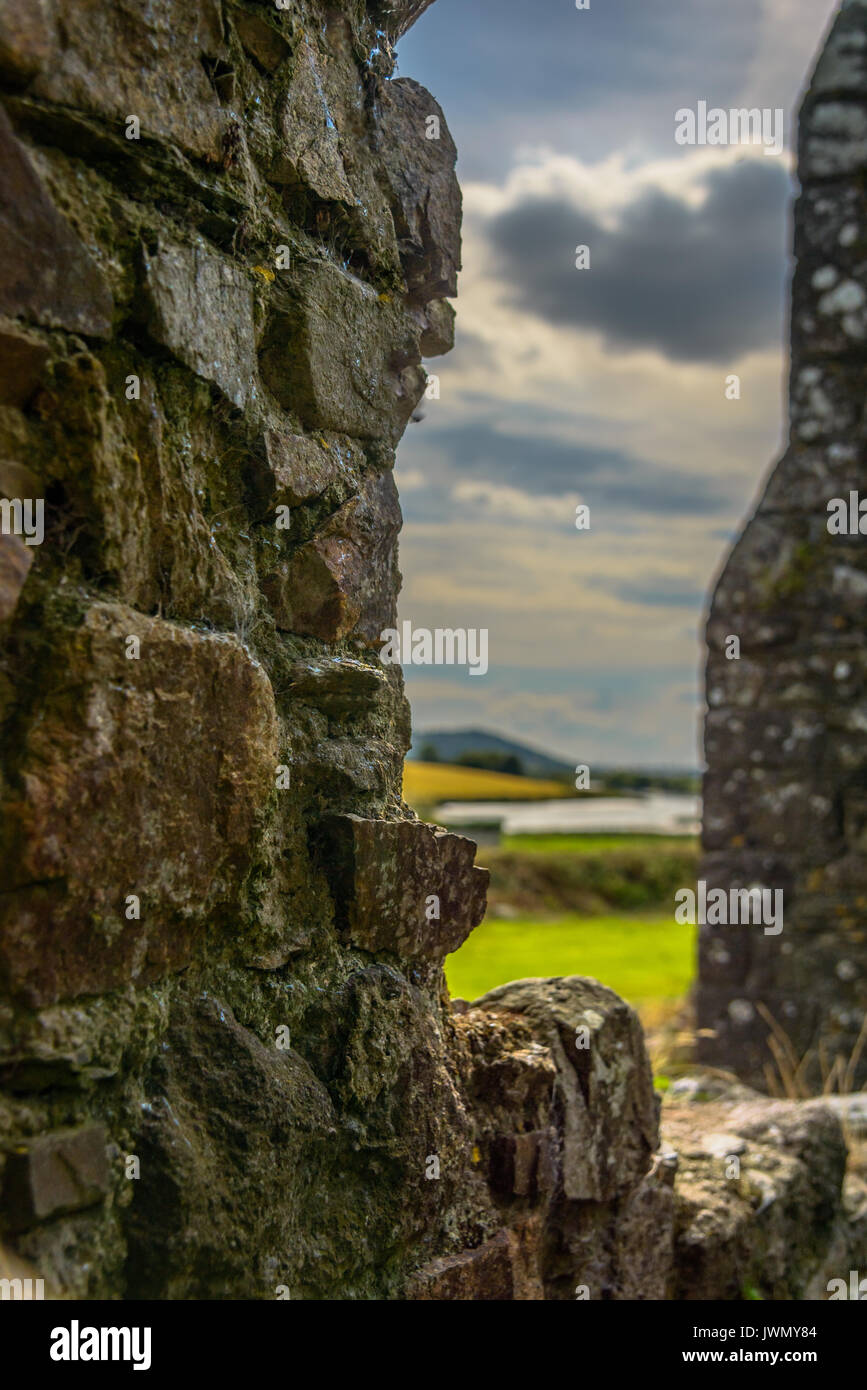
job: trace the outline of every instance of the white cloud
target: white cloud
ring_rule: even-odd
[[[721,536],[746,514],[784,437],[784,322],[778,345],[720,365],[671,361],[650,348],[628,353],[606,346],[600,332],[554,325],[513,305],[515,286],[502,280],[485,230],[491,220],[531,199],[558,199],[612,230],[645,193],[662,193],[698,210],[707,196],[707,176],[744,160],[773,164],[758,148],[678,150],[673,142],[675,109],[704,97],[724,106],[794,107],[834,0],[743,0],[718,6],[693,2],[685,7],[675,49],[640,49],[624,24],[621,44],[607,49],[610,68],[582,89],[587,99],[542,108],[531,90],[504,89],[500,72],[479,71],[462,124],[452,121],[460,146],[477,145],[476,170],[495,170],[512,154],[512,170],[464,183],[464,246],[455,355],[436,360],[442,399],[426,405],[428,419],[407,437],[410,478],[397,470],[412,516],[403,534],[401,615],[423,625],[489,626],[491,670],[483,680],[453,679],[411,670],[407,679],[416,727],[487,726],[581,761],[665,763],[696,760],[702,608],[678,606],[677,596],[709,587],[726,547]],[[594,514],[591,533],[572,532],[563,513],[579,500],[579,487],[553,498],[534,484],[532,447],[527,449],[526,488],[517,474],[479,476],[437,436],[440,424],[466,430],[484,420],[501,435],[551,439],[579,450],[614,451],[683,481],[685,492],[698,480],[724,481],[734,501],[723,516],[669,517],[634,507]],[[482,32],[473,63],[505,61],[512,49],[484,32],[504,6],[491,0],[472,13]],[[644,5],[644,39],[672,34],[672,5]],[[466,51],[455,52],[450,31],[438,52],[445,73],[462,72]],[[725,376],[732,371],[741,377],[741,400],[725,400]],[[425,516],[426,489],[439,483],[438,510]],[[607,151],[602,159],[575,158],[572,151]],[[443,498],[452,500],[447,518],[441,521]]]
[[[681,200],[692,208],[701,207],[707,196],[707,174],[753,158],[764,163],[765,155],[760,146],[696,147],[666,158],[656,158],[640,164],[629,160],[619,151],[594,164],[541,147],[522,150],[521,158],[501,185],[475,182],[463,186],[465,221],[478,225],[531,199],[556,198],[570,203],[577,209],[612,227],[616,225],[620,214],[647,192],[659,191]],[[791,156],[785,153],[778,158],[789,170],[794,166]]]
[[[578,493],[555,496],[532,496],[526,491],[508,486],[467,480],[457,483],[450,492],[455,503],[475,503],[489,516],[528,523],[549,521],[561,526],[570,522],[581,499]]]
[[[397,473],[399,486],[412,496],[439,477],[451,496],[452,514],[446,522],[411,520],[404,529],[400,552],[404,579],[399,612],[417,625],[488,627],[490,672],[479,682],[438,680],[413,672],[407,676],[416,727],[483,725],[554,750],[602,761],[695,762],[703,612],[668,601],[671,594],[706,591],[726,549],[719,532],[745,512],[781,442],[783,351],[748,354],[732,367],[742,378],[741,400],[725,400],[725,370],[715,366],[672,363],[653,351],[623,354],[604,349],[598,336],[548,324],[513,307],[491,261],[483,221],[526,194],[557,191],[614,219],[643,189],[657,187],[690,201],[702,196],[706,171],[736,157],[731,151],[705,151],[633,167],[619,156],[596,166],[550,155],[514,170],[501,187],[476,185],[465,191],[468,214],[458,315],[458,353],[437,364],[442,394],[411,441],[424,445],[424,467]],[[526,486],[461,474],[461,459],[438,454],[437,426],[476,423],[483,415],[492,418],[497,431],[527,437],[530,429],[570,446],[615,450],[682,476],[687,491],[698,474],[736,484],[741,498],[728,517],[678,517],[612,510],[592,518],[590,533],[576,532],[573,523],[579,488],[554,497],[534,490],[532,450],[528,451]],[[571,692],[533,689],[541,675],[573,682]],[[607,680],[616,681],[605,703],[592,699],[592,691]]]

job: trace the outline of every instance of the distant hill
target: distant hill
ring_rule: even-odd
[[[431,763],[413,760],[404,763],[403,782],[403,795],[408,804],[421,813],[426,808],[423,818],[428,815],[428,810],[444,802],[489,802],[549,800],[572,797],[572,788],[568,781],[538,779],[440,762]]]
[[[529,778],[554,779],[566,777],[571,781],[574,774],[574,766],[521,743],[483,730],[418,731],[414,733],[408,758],[424,762],[423,750],[434,752],[436,761],[454,766],[470,755],[513,757],[520,760],[522,774]],[[701,788],[701,775],[698,769],[665,767],[625,769],[600,766],[592,766],[591,773],[597,793],[624,794],[651,790],[699,793]]]
[[[520,760],[526,776],[538,778],[558,777],[571,774],[572,768],[567,764],[520,743],[480,730],[458,730],[454,731],[435,731],[414,733],[409,757],[417,760],[421,758],[421,748],[433,747],[439,762],[456,764],[464,754],[489,753],[517,756]]]

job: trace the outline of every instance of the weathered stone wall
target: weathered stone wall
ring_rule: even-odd
[[[420,361],[451,346],[461,212],[453,143],[435,100],[410,79],[391,80],[393,40],[426,5],[246,0],[0,0],[0,485],[6,505],[0,537],[0,1241],[67,1296],[110,1297],[568,1297],[585,1281],[594,1297],[662,1294],[671,1239],[671,1169],[655,1161],[657,1109],[640,1027],[612,993],[586,980],[522,983],[452,1017],[441,963],[482,917],[486,881],[470,842],[420,824],[401,802],[401,769],[410,729],[399,669],[380,663],[377,636],[394,619],[400,513],[391,471],[395,446],[426,382]],[[44,537],[25,531],[44,503]]]
[[[740,1298],[746,1277],[783,1297],[822,1287],[823,1259],[860,1259],[843,1203],[841,1123],[823,1110],[713,1112],[716,1142],[705,1141],[702,1087],[666,1121],[687,1162],[679,1190],[671,1141],[659,1151],[658,1107],[640,1026],[632,1010],[601,984],[579,978],[515,982],[470,1005],[448,1003],[441,963],[482,917],[487,882],[469,841],[418,822],[401,801],[401,769],[410,729],[399,669],[379,661],[378,635],[395,617],[399,507],[391,470],[396,443],[425,385],[421,358],[450,348],[461,220],[453,144],[435,100],[410,79],[392,80],[392,41],[427,5],[243,0],[0,0],[0,1274],[31,1267],[60,1295],[88,1298]],[[720,1166],[720,1142],[745,1164],[735,1188]]]
[[[761,1087],[804,1064],[801,1078],[815,1084],[837,1063],[836,1085],[851,1089],[867,1080],[867,1046],[856,1052],[867,1008],[867,657],[863,608],[867,594],[867,502],[853,534],[830,533],[829,501],[867,495],[867,193],[867,3],[853,0],[842,9],[812,79],[801,113],[799,174],[802,190],[796,206],[789,445],[718,583],[708,622],[704,875],[710,889],[762,885],[784,892],[784,931],[766,936],[761,927],[706,927],[701,934],[698,1015],[703,1059],[735,1070]],[[726,659],[727,638],[740,639],[740,659]]]

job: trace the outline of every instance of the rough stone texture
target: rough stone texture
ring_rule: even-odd
[[[647,1125],[643,1046],[632,1015],[595,984],[542,982],[452,1017],[441,962],[483,916],[486,880],[469,841],[420,824],[401,802],[401,768],[411,733],[399,670],[379,661],[380,631],[395,622],[399,505],[391,471],[396,443],[426,383],[420,357],[452,346],[460,213],[454,146],[435,100],[406,78],[393,83],[393,43],[426,4],[263,5],[251,0],[44,0],[26,7],[0,0],[0,492],[45,503],[42,544],[0,536],[0,1242],[61,1295],[86,1298],[538,1298],[563,1294],[580,1270],[557,1234],[560,1211],[589,1207],[612,1247],[652,1165]],[[568,1021],[599,995],[586,1100],[546,1008]]]
[[[237,884],[253,859],[256,822],[271,793],[277,761],[277,729],[272,690],[264,671],[232,636],[197,633],[143,616],[121,606],[95,604],[87,610],[80,625],[56,640],[57,678],[43,680],[39,712],[29,725],[22,724],[13,775],[20,792],[11,789],[4,806],[3,849],[7,867],[0,903],[0,968],[10,989],[37,1004],[112,989],[127,980],[150,980],[191,960],[196,931],[219,903],[237,899]],[[139,897],[140,919],[128,919],[128,894]],[[139,642],[139,657],[127,658],[129,639]]]
[[[193,0],[179,7],[173,0],[119,0],[107,7],[98,0],[62,0],[44,6],[45,28],[39,36],[45,50],[36,56],[37,72],[32,91],[42,101],[67,105],[102,118],[109,125],[123,125],[129,115],[137,115],[149,139],[176,142],[194,155],[218,158],[225,120],[216,92],[208,81],[202,59],[221,57],[225,53],[220,0]],[[18,8],[16,0],[4,0],[3,10]],[[34,39],[24,46],[32,52]]]
[[[480,1209],[485,1186],[498,1205],[509,1240],[472,1245],[457,1258],[443,1256],[420,1269],[411,1292],[420,1298],[534,1298],[538,1280],[544,1299],[662,1299],[671,1277],[673,1237],[673,1163],[658,1153],[657,1106],[641,1028],[633,1011],[611,991],[593,980],[572,977],[518,981],[494,990],[470,1006],[463,1005],[454,1019],[462,1054],[459,1074],[472,1118],[477,1187],[466,1194]],[[502,1292],[512,1287],[526,1289],[521,1293]]]
[[[144,261],[147,326],[152,336],[202,378],[216,383],[234,405],[244,408],[256,393],[255,378],[254,292],[249,277],[228,261],[223,261],[199,246],[188,247],[168,245]]]
[[[335,923],[353,944],[371,952],[392,952],[404,960],[441,961],[459,947],[482,918],[485,909],[488,871],[473,867],[475,844],[466,838],[416,822],[388,822],[345,816],[326,819],[322,824],[320,847],[324,871],[330,882],[335,905]]]
[[[294,58],[293,77],[281,115],[279,151],[269,169],[269,179],[277,184],[305,186],[320,199],[351,202],[353,195],[342,157],[338,129],[332,117],[320,67],[314,48],[304,38]],[[277,53],[271,53],[270,35],[265,67],[275,62]],[[260,51],[254,55],[260,60],[263,46],[260,32]]]
[[[388,473],[367,475],[359,492],[333,514],[315,534],[263,580],[263,588],[272,605],[276,625],[280,629],[333,642],[355,632],[372,643],[395,621],[396,579],[396,541],[402,519],[393,475]],[[308,474],[308,481],[300,486],[317,487]]]
[[[412,1290],[413,1296],[420,1301],[458,1300],[463,1301],[533,1301],[542,1299],[544,1295],[537,1261],[533,1259],[538,1250],[538,1231],[530,1224],[529,1229],[503,1230],[477,1248],[433,1261],[416,1275]]]
[[[9,405],[20,408],[28,404],[42,378],[43,370],[49,359],[49,353],[43,343],[9,324],[0,327],[0,404]]]
[[[460,191],[448,173],[458,155],[441,110],[424,88],[410,79],[400,79],[388,85],[383,94],[380,145],[395,207],[395,225],[411,297],[422,304],[457,293],[457,271],[460,266],[459,228],[461,212]],[[424,159],[410,172],[400,158],[400,151],[407,142],[425,133],[421,148]],[[426,118],[435,117],[441,127],[436,138],[427,138]],[[442,160],[443,147],[447,153],[447,161]]]
[[[565,1196],[574,1200],[608,1201],[635,1186],[647,1170],[657,1141],[657,1109],[641,1031],[636,1015],[617,995],[594,982],[574,979],[514,982],[491,991],[482,1002],[488,1010],[506,1010],[528,1017],[558,1063],[559,1084],[563,1091],[565,1117],[562,1148],[562,1177]],[[576,1037],[578,1028],[586,1029],[586,1046],[577,1046]],[[610,1065],[614,1057],[620,1058],[618,1067]]]
[[[340,266],[323,264],[299,272],[295,282],[295,295],[281,306],[275,294],[275,306],[265,336],[260,364],[264,381],[281,405],[297,413],[305,428],[340,431],[363,439],[377,434],[396,444],[424,391],[426,378],[418,362],[420,329],[415,318],[387,292],[380,293]],[[455,293],[443,287],[438,293]]]
[[[19,536],[12,534],[0,534],[0,621],[7,619],[13,614],[33,560],[33,552]]]
[[[674,1250],[668,1296],[679,1300],[828,1299],[827,1281],[863,1264],[867,1253],[867,1214],[864,1183],[854,1175],[845,1186],[846,1137],[834,1105],[823,1099],[809,1102],[769,1102],[747,1088],[698,1074],[675,1084],[665,1098],[661,1124],[663,1143],[678,1153],[674,1219]]]
[[[247,12],[240,10],[235,15],[234,22],[236,33],[245,50],[269,73],[273,73],[292,52],[292,46],[278,24],[267,14]]]
[[[274,1297],[276,1284],[290,1280],[295,1292],[299,1281],[319,1281],[317,1266],[328,1244],[338,1244],[341,1235],[329,1221],[329,1204],[338,1209],[337,1175],[329,1151],[339,1141],[337,1117],[327,1089],[295,1050],[280,1050],[237,1022],[230,1009],[205,991],[181,992],[173,1003],[162,1053],[154,1062],[137,1145],[143,1175],[123,1222],[129,1243],[130,1297],[184,1297],[190,1281],[190,1249],[195,1250],[195,1290],[197,1297]],[[260,1196],[238,1223],[237,1197],[222,1176],[243,1154],[244,1182]],[[300,1166],[305,1178],[286,1187],[287,1176]]]
[[[88,253],[61,213],[57,210],[21,143],[16,139],[6,113],[0,107],[0,230],[4,251],[0,274],[0,312],[11,317],[19,316],[45,326],[55,326],[102,338],[109,336],[111,329],[112,299],[107,284]]]
[[[318,497],[331,485],[336,482],[344,465],[340,447],[332,451],[324,439],[313,439],[303,435],[281,435],[277,430],[268,430],[264,437],[268,471],[268,491],[270,504],[295,506]]]
[[[867,704],[863,608],[867,585],[865,535],[830,535],[828,502],[867,489],[864,410],[867,285],[867,206],[863,187],[867,158],[867,6],[857,2],[840,11],[800,113],[800,194],[796,207],[789,448],[768,481],[757,510],[730,556],[714,594],[708,625],[704,877],[710,888],[761,885],[784,891],[784,929],[779,936],[765,936],[760,928],[703,927],[697,999],[700,1059],[732,1069],[758,1088],[778,1087],[802,1065],[799,1082],[815,1085],[836,1065],[836,1081],[851,1089],[867,1080],[867,1049],[855,1050],[867,1009]],[[727,635],[740,637],[740,660],[725,658]]]
[[[370,8],[376,19],[384,24],[389,35],[396,39],[409,28],[435,0],[377,0]]]
[[[49,5],[51,0],[36,0],[28,6],[17,5],[13,0],[5,0],[0,7],[0,64],[4,73],[12,78],[25,79],[31,77],[49,62],[52,55],[53,35]]]
[[[10,1230],[16,1231],[65,1213],[82,1209],[100,1202],[110,1189],[105,1129],[97,1125],[66,1132],[56,1131],[14,1151],[7,1159],[0,1201]]]

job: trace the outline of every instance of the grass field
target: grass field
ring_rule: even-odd
[[[648,918],[673,914],[676,890],[694,881],[697,869],[697,844],[689,838],[586,836],[511,836],[501,845],[481,847],[477,859],[492,873],[488,897],[490,916],[542,921],[574,914],[592,918],[642,914]]]
[[[535,854],[581,854],[586,855],[612,851],[651,851],[654,855],[668,851],[698,853],[698,838],[684,836],[637,835],[625,833],[621,834],[528,834],[504,836],[499,848]]]
[[[500,984],[519,978],[576,974],[594,977],[644,1012],[684,998],[693,980],[696,928],[675,923],[672,916],[612,916],[586,917],[573,914],[546,921],[523,918],[506,921],[488,918],[458,951],[446,959],[447,979],[451,995],[471,1000]]]
[[[404,765],[403,792],[405,800],[415,808],[432,806],[445,801],[547,800],[571,795],[569,786],[561,782],[540,780],[485,770],[446,764],[408,761]]]

